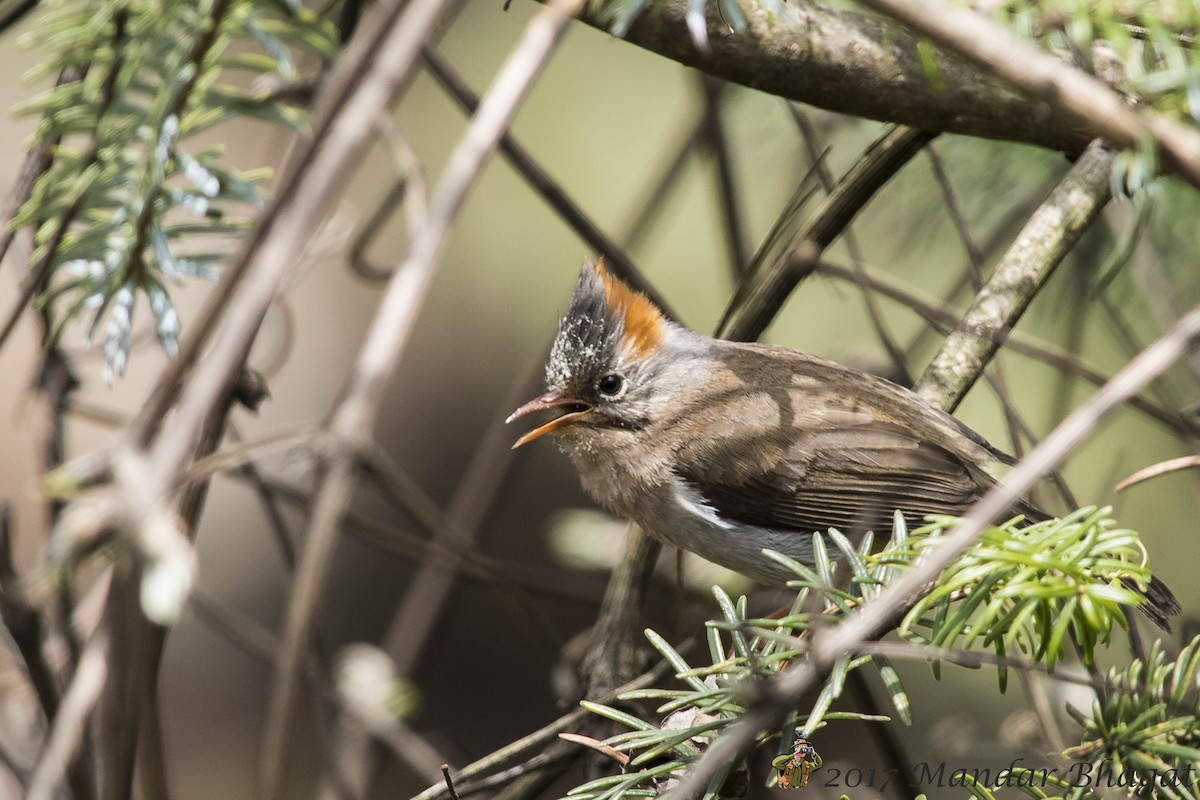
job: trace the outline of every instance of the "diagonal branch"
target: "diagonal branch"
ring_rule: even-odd
[[[839,113],[930,130],[1029,143],[1070,153],[1080,153],[1098,133],[1089,125],[1054,108],[1048,111],[960,58],[937,51],[930,55],[922,38],[877,17],[808,2],[798,5],[793,19],[779,19],[757,4],[746,3],[747,28],[734,34],[721,24],[718,14],[710,11],[707,52],[697,48],[688,29],[687,16],[692,0],[665,0],[646,4],[624,37],[627,41],[715,77]],[[606,4],[594,3],[581,18],[594,27],[607,30]]]
[[[431,202],[425,225],[413,236],[410,252],[394,273],[329,428],[344,442],[366,441],[374,426],[390,375],[415,326],[416,317],[448,243],[450,229],[467,196],[566,29],[573,13],[577,13],[583,0],[565,0],[553,4],[536,17],[498,75],[452,155]],[[260,798],[271,800],[282,796],[288,738],[293,726],[303,664],[339,526],[354,487],[354,454],[341,452],[330,461],[316,499],[287,614],[282,648],[263,738],[258,785]]]
[[[1003,342],[1004,333],[1011,329],[1043,284],[1099,213],[1111,196],[1109,178],[1115,154],[1097,142],[1090,146],[1026,224],[954,331],[950,335],[914,388],[920,394],[937,407],[951,412],[957,406]]]
[[[717,336],[736,341],[755,341],[773,320],[799,281],[811,272],[823,252],[875,195],[934,135],[913,129],[894,128],[876,140],[842,177],[837,186],[797,232],[779,263],[765,263],[745,275],[718,328]]]
[[[977,13],[945,3],[928,0],[859,0],[860,4],[887,15],[946,49],[1005,81],[1025,97],[1048,110],[1050,115],[1076,129],[1089,130],[1094,137],[1102,138],[1123,149],[1135,149],[1150,140],[1165,167],[1200,188],[1200,132],[1156,111],[1132,107],[1125,97],[1099,79],[1017,37]]]

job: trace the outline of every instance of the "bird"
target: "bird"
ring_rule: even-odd
[[[545,365],[547,391],[513,411],[507,423],[537,412],[551,412],[551,417],[519,438],[513,449],[550,434],[576,467],[585,491],[609,511],[638,523],[651,536],[771,586],[783,586],[796,575],[761,552],[767,547],[811,567],[813,534],[833,528],[853,538],[891,531],[896,511],[911,521],[933,514],[961,516],[997,482],[985,468],[1015,461],[965,424],[908,389],[877,376],[783,346],[714,339],[670,321],[652,301],[608,272],[601,261],[585,260]],[[1180,606],[1166,585],[1153,577],[1138,608],[1165,630]],[[1021,500],[1009,512],[1035,522],[1052,516]]]

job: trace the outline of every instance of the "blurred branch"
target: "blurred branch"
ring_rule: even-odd
[[[401,205],[405,211],[406,227],[409,235],[423,224],[428,206],[428,189],[423,165],[408,140],[400,133],[391,117],[385,115],[380,117],[377,123],[380,136],[389,146],[393,161],[400,174],[393,185],[353,239],[347,252],[347,258],[354,272],[369,282],[386,281],[390,274],[388,269],[371,263],[366,251],[384,226]]]
[[[799,281],[810,272],[824,251],[873,197],[935,134],[897,127],[890,130],[871,145],[840,180],[836,188],[796,233],[784,257],[777,264],[764,263],[744,277],[718,328],[718,337],[739,341],[755,341],[774,318]]]
[[[1152,141],[1162,165],[1200,189],[1200,131],[1146,107],[1133,107],[1123,95],[1095,77],[1021,39],[973,11],[942,2],[923,0],[858,0],[861,4],[893,18],[907,27],[1010,84],[1027,99],[1035,101],[1030,107],[1049,114],[1073,129],[1090,131],[1091,138],[1102,138],[1122,149],[1136,149]]]
[[[406,679],[415,673],[469,554],[476,549],[477,538],[515,461],[511,434],[500,413],[492,416],[492,421],[476,447],[444,513],[422,494],[416,504],[430,508],[421,522],[428,527],[430,538],[415,573],[409,581],[386,629],[380,648],[394,661],[396,673]],[[377,766],[365,736],[345,737],[338,757],[343,766],[343,774],[357,796],[367,797]],[[520,584],[508,583],[504,586],[520,603],[522,622],[551,629],[543,608],[529,598]],[[515,391],[500,406],[508,410],[534,393],[533,385],[540,381],[540,369],[536,376],[529,374],[514,382]],[[393,463],[390,470],[397,478],[404,475]],[[400,487],[405,495],[414,494],[406,487]]]
[[[730,35],[713,13],[709,20],[708,52],[696,48],[685,20],[692,0],[665,0],[646,4],[624,37],[627,41],[721,79],[836,112],[935,131],[1030,143],[1075,154],[1102,131],[1053,107],[1048,111],[957,57],[936,51],[929,65],[922,52],[921,38],[874,16],[831,8],[811,1],[794,10],[795,20],[778,19],[759,6],[748,9],[746,29]],[[581,19],[607,31],[604,4],[594,4]],[[936,83],[924,77],[936,73]]]
[[[110,637],[107,630],[102,627],[95,631],[83,650],[70,685],[65,694],[59,712],[53,720],[45,747],[39,758],[30,781],[26,800],[54,800],[56,792],[76,752],[81,746],[89,717],[94,709],[109,674]]]
[[[5,199],[0,214],[3,225],[0,229],[0,263],[6,257],[17,231],[11,224],[16,214],[28,200],[38,179],[49,169],[52,162],[52,153],[58,140],[48,138],[40,141],[27,151],[16,180]],[[0,348],[15,328],[21,315],[32,299],[43,287],[44,276],[39,269],[34,269],[24,277],[20,295],[0,329]],[[70,67],[61,71],[56,85],[60,86],[81,80],[85,71],[76,67]]]
[[[582,6],[582,0],[552,4],[535,18],[502,68],[449,161],[432,199],[425,225],[412,236],[409,254],[394,272],[329,427],[342,441],[363,441],[371,434],[388,380],[398,358],[408,342],[422,302],[436,274],[452,224],[491,154],[565,31],[572,14]],[[328,462],[315,502],[288,609],[283,640],[260,753],[259,797],[272,800],[282,795],[288,739],[294,722],[300,672],[340,523],[354,487],[354,458],[344,453]]]
[[[983,284],[984,257],[971,232],[969,224],[959,202],[949,174],[936,147],[931,143],[925,150],[945,204],[968,260],[968,267],[974,289],[978,290]]]
[[[368,146],[374,131],[373,123],[407,85],[413,72],[420,46],[450,0],[423,0],[376,7],[320,86],[312,114],[312,136],[297,149],[284,169],[272,201],[238,254],[222,273],[222,279],[184,338],[178,355],[162,372],[151,393],[127,431],[125,441],[136,446],[147,446],[176,399],[183,395],[168,441],[156,443],[159,467],[168,474],[177,473],[197,435],[201,421],[223,386],[242,365],[236,360],[254,334],[282,279],[300,262],[300,256]],[[184,381],[195,368],[184,393]]]
[[[1003,341],[1002,333],[1011,329],[1045,281],[1111,197],[1109,178],[1115,154],[1097,142],[1089,147],[1025,226],[969,309],[917,383],[914,390],[933,404],[948,411],[956,407]]]
[[[374,27],[355,41],[321,88],[312,139],[285,171],[277,199],[209,299],[205,312],[193,327],[178,358],[169,364],[122,440],[106,458],[84,460],[71,472],[77,486],[98,475],[113,475],[113,495],[77,512],[84,537],[109,529],[125,531],[139,552],[152,543],[151,534],[180,536],[171,530],[177,518],[169,509],[169,501],[202,433],[245,359],[250,344],[283,277],[299,263],[298,256],[369,142],[371,128],[361,122],[376,119],[397,95],[414,66],[420,45],[447,0],[427,0],[378,8]],[[101,737],[105,781],[113,798],[127,795],[137,729],[124,714],[138,702],[137,672],[150,664],[156,654],[132,585],[143,575],[139,567],[113,581],[106,618],[112,621],[109,674],[117,679],[106,696]],[[152,443],[162,419],[178,397],[179,404],[170,426]],[[211,330],[216,340],[208,347]]]
[[[884,634],[899,608],[903,608],[984,532],[992,520],[1008,509],[1097,429],[1101,421],[1191,349],[1200,337],[1200,306],[1176,322],[1169,332],[1145,349],[1093,396],[1061,423],[1013,469],[1004,481],[992,488],[946,536],[923,556],[927,558],[882,591],[878,597],[833,626],[813,635],[809,659],[761,687],[761,693],[750,702],[745,715],[710,745],[704,754],[665,796],[671,800],[692,800],[701,796],[724,766],[747,756],[761,734],[779,727],[803,693],[812,689],[828,675],[839,658]]]
[[[903,385],[911,385],[912,379],[904,350],[897,343],[882,314],[873,292],[869,291],[865,282],[859,282],[860,290],[867,313],[878,338],[892,362],[892,366]],[[822,154],[825,148],[818,146],[818,133],[805,110],[795,103],[789,102],[785,105],[800,131],[814,169],[827,195],[832,194],[837,184]],[[851,263],[856,273],[866,272],[865,260],[851,224],[847,224],[842,237],[851,259]],[[933,151],[927,144],[927,152]]]
[[[403,561],[416,561],[432,554],[438,557],[431,564],[448,569],[452,566],[462,571],[465,578],[507,591],[515,587],[537,595],[594,608],[602,594],[600,588],[577,576],[565,578],[560,571],[540,568],[527,563],[508,561],[485,555],[472,548],[458,548],[452,541],[441,543],[391,525],[381,523],[351,510],[346,515],[342,528],[366,545]],[[313,499],[309,492],[264,475],[252,461],[240,461],[229,477],[249,484],[259,497],[278,545],[287,573],[294,572],[294,547],[279,505],[284,504],[308,514]],[[416,485],[411,485],[419,492],[407,497],[410,503],[404,507],[421,529],[432,532],[444,524],[440,510]],[[72,413],[100,424],[115,427],[125,424],[123,417],[89,404],[73,401],[69,407]]]
[[[582,708],[578,708],[539,729],[454,772],[455,779],[460,785],[467,781],[489,774],[523,754],[536,748],[542,748],[549,743],[557,740],[558,734],[581,724],[593,716],[590,712]],[[595,697],[593,701],[603,704],[612,703],[625,693],[651,686],[670,673],[671,667],[665,661],[661,661],[653,668],[630,681]],[[449,795],[444,783],[435,783],[410,800],[443,800]]]
[[[8,31],[16,25],[38,6],[40,0],[18,0],[15,5],[6,12],[3,17],[0,17],[0,33],[4,33]]]
[[[189,608],[198,621],[241,652],[268,668],[274,666],[279,648],[279,643],[272,633],[250,618],[223,604],[213,597],[202,587],[197,587]],[[377,718],[369,730],[375,739],[388,747],[401,762],[410,764],[420,774],[423,767],[427,767],[433,749],[400,720],[391,720],[386,727],[381,727]],[[338,693],[323,674],[315,654],[311,654],[305,664],[305,676],[311,689],[324,704],[346,710]],[[331,753],[338,745],[333,736],[325,736],[321,744]],[[343,783],[337,789],[352,788]],[[344,765],[338,764],[339,778]]]
[[[583,664],[586,694],[604,693],[644,669],[644,644],[639,623],[649,581],[662,546],[638,526],[631,523],[625,539],[624,550],[607,586],[595,624],[590,632],[591,643]]]
[[[817,272],[852,283],[864,281],[872,290],[904,306],[928,321],[939,330],[946,330],[960,321],[960,315],[942,306],[934,304],[872,272],[857,274],[849,268],[823,260],[817,267]],[[1112,379],[1052,345],[1016,331],[993,331],[998,343],[1003,343],[1006,349],[1048,365],[1098,387]],[[1200,435],[1200,427],[1190,419],[1141,396],[1129,398],[1129,405],[1177,434],[1195,436]]]
[[[738,194],[731,151],[721,111],[725,86],[722,82],[701,73],[698,77],[703,96],[706,125],[706,144],[712,155],[715,171],[715,185],[721,212],[722,227],[730,269],[735,281],[745,273],[749,263],[745,243],[744,222],[738,201]]]
[[[408,677],[414,673],[461,568],[465,555],[475,549],[478,536],[515,462],[511,431],[504,422],[503,411],[496,414],[478,442],[444,513],[439,513],[430,530],[431,538],[418,570],[409,583],[388,626],[382,647],[396,662],[396,669],[401,676]],[[539,369],[514,381],[513,401],[504,400],[502,409],[512,408],[534,393],[533,388],[542,381]],[[540,611],[535,603],[529,602],[530,614]]]
[[[1118,492],[1145,481],[1180,470],[1200,467],[1200,456],[1190,455],[1160,462],[1141,469],[1127,476],[1115,485],[1113,491]]]
[[[127,614],[132,631],[131,640],[139,642],[137,650],[142,657],[131,665],[130,688],[127,696],[118,699],[115,705],[120,711],[126,733],[133,740],[125,755],[130,760],[121,770],[127,774],[132,772],[135,757],[141,772],[141,785],[146,796],[166,800],[170,797],[162,738],[163,732],[159,703],[158,677],[167,629],[148,620],[138,603],[128,603],[124,609],[111,595],[106,612]],[[224,437],[231,413],[239,403],[255,411],[267,394],[265,383],[260,375],[246,368],[236,381],[226,386],[219,400],[206,420],[193,458],[197,464],[214,453]],[[194,542],[199,518],[211,485],[211,474],[204,473],[189,480],[178,503],[178,512],[189,540]],[[122,787],[123,794],[128,794],[129,787]]]
[[[26,599],[13,563],[10,506],[6,502],[0,505],[0,615],[24,662],[25,668],[38,700],[40,708],[48,721],[55,719],[60,699],[56,678],[42,650],[43,626],[41,614]]]
[[[701,145],[707,125],[707,111],[702,111],[687,128],[678,142],[671,150],[674,154],[662,169],[648,194],[638,204],[634,205],[625,228],[624,240],[629,248],[636,246],[651,227],[652,223],[665,207],[670,194],[679,184],[679,180],[688,161]]]
[[[669,306],[657,291],[646,279],[625,250],[601,230],[555,180],[542,168],[528,151],[514,137],[510,131],[506,131],[499,142],[499,150],[527,183],[589,247],[605,258],[606,264],[612,271],[639,291],[647,295],[669,316],[673,316]],[[423,50],[423,58],[431,74],[453,100],[468,113],[475,113],[480,101],[449,62],[436,49],[427,46]]]

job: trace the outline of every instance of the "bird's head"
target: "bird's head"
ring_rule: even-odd
[[[583,265],[566,313],[561,321],[546,368],[547,392],[520,407],[508,418],[508,422],[534,412],[553,411],[555,416],[519,438],[514,448],[548,433],[559,434],[564,443],[591,445],[617,444],[646,429],[659,415],[663,401],[663,374],[674,360],[666,351],[674,332],[683,330],[672,325],[648,298],[607,273],[602,260],[595,265],[589,260]]]

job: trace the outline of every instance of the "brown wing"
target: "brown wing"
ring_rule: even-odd
[[[778,530],[821,531],[834,527],[845,533],[891,530],[893,512],[898,509],[913,522],[930,513],[960,514],[991,485],[991,479],[941,447],[918,440],[896,425],[874,421],[850,427],[808,431],[784,450],[781,458],[765,470],[747,471],[745,461],[713,455],[713,460],[690,470],[681,476],[695,487],[721,515],[739,522]],[[739,464],[738,468],[722,468],[721,464]]]

